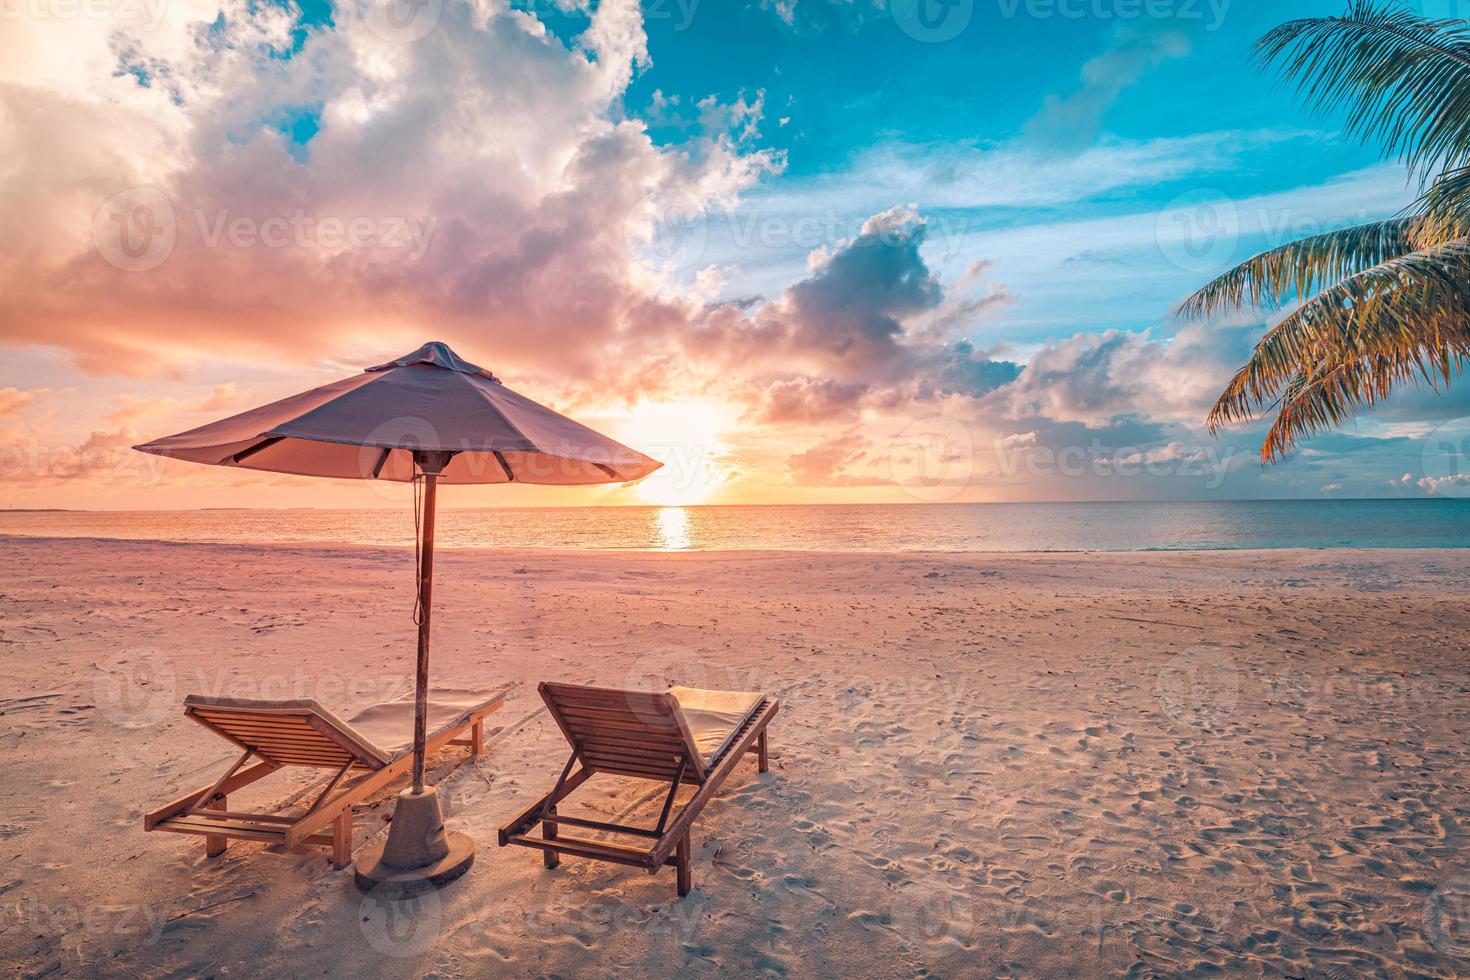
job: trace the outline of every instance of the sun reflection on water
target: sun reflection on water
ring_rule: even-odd
[[[689,516],[686,509],[681,507],[663,507],[657,511],[655,519],[655,530],[658,540],[659,550],[689,550],[691,545]]]

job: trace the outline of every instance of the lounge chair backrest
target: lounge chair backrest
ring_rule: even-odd
[[[537,687],[550,712],[587,768],[613,774],[672,781],[682,771],[681,782],[702,783],[708,772],[675,700],[669,693],[648,693],[556,683],[544,682]]]
[[[185,714],[227,740],[273,764],[339,769],[350,762],[356,767],[377,770],[391,761],[368,741],[314,700],[306,699],[280,701],[192,696],[185,698]]]

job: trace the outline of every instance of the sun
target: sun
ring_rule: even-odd
[[[642,402],[631,410],[622,429],[622,441],[664,463],[663,467],[636,485],[635,493],[646,502],[661,506],[687,506],[704,502],[729,479],[722,464],[726,449],[719,435],[733,425],[735,413],[727,406],[706,401],[688,400],[673,402]]]

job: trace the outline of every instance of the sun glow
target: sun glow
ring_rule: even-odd
[[[727,449],[718,436],[734,424],[734,411],[725,406],[701,400],[659,403],[643,402],[631,411],[623,430],[623,442],[661,461],[665,465],[636,486],[636,494],[646,502],[666,507],[686,506],[707,501],[730,477],[723,461]]]

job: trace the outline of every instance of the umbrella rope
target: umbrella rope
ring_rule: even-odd
[[[412,620],[416,625],[422,625],[423,619],[422,596],[423,571],[421,541],[422,531],[422,484],[423,472],[414,472],[412,480],[414,498],[413,505],[415,538],[415,587]]]

